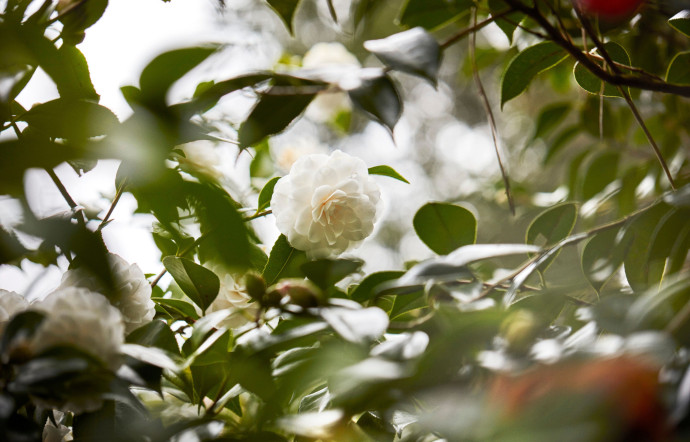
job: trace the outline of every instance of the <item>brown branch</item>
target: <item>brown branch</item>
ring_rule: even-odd
[[[515,11],[511,8],[496,14],[479,23],[475,23],[472,27],[462,30],[451,36],[442,42],[440,44],[440,48],[443,50],[470,34],[475,33],[486,26],[497,20]]]

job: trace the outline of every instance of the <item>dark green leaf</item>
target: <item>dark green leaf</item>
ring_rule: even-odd
[[[22,121],[27,121],[29,127],[46,136],[54,138],[81,139],[107,134],[119,123],[117,118],[109,109],[92,102],[84,100],[61,98],[35,106],[25,114],[18,118]]]
[[[674,246],[680,242],[683,243],[682,238],[679,238],[679,233],[690,224],[690,212],[686,210],[679,210],[675,209],[668,212],[662,217],[656,226],[652,234],[648,248],[646,260],[647,284],[650,288],[661,283],[663,277],[667,274],[667,258],[669,258]]]
[[[163,263],[168,271],[188,297],[204,311],[210,306],[218,294],[220,286],[220,281],[217,275],[211,271],[199,265],[188,259],[178,257],[168,256],[163,259]]]
[[[6,231],[4,228],[0,227],[0,264],[18,264],[28,251],[17,239],[16,236]]]
[[[0,342],[0,356],[4,360],[9,360],[15,343],[26,342],[36,331],[46,316],[38,311],[29,310],[17,314],[11,319],[4,329]]]
[[[690,52],[681,52],[674,57],[669,64],[666,74],[666,81],[670,83],[679,84],[690,84]]]
[[[372,299],[375,292],[375,288],[381,284],[388,281],[401,277],[404,272],[400,271],[384,271],[382,272],[372,273],[362,280],[351,293],[350,296],[352,300],[362,303],[371,299]]]
[[[382,165],[380,166],[375,166],[368,169],[368,173],[371,175],[377,175],[386,176],[409,184],[409,182],[395,170],[389,166]]]
[[[535,130],[534,139],[542,138],[550,132],[566,118],[571,109],[571,102],[560,102],[549,105],[542,109],[538,117]]]
[[[592,237],[585,245],[582,252],[581,264],[583,272],[591,285],[598,292],[615,273],[622,264],[624,259],[626,246],[623,242],[624,237],[619,233],[621,229],[610,229],[599,233]]]
[[[293,33],[293,18],[296,10],[300,1],[301,0],[266,0],[268,4],[272,7],[281,18],[284,22],[286,26],[291,34]]]
[[[175,318],[197,320],[199,316],[192,304],[182,300],[176,299],[154,297],[152,300]]]
[[[274,75],[270,73],[259,73],[257,74],[250,74],[233,78],[215,83],[195,96],[191,102],[180,104],[181,108],[190,114],[200,112],[204,112],[212,107],[225,95],[265,81],[271,79]]]
[[[507,102],[518,96],[526,90],[533,78],[540,73],[553,67],[565,59],[568,55],[563,48],[552,42],[547,41],[531,46],[519,53],[510,61],[501,78],[501,108]]]
[[[132,331],[126,338],[126,342],[149,347],[156,347],[174,354],[179,354],[179,348],[175,336],[169,326],[164,321],[154,320],[147,324]]]
[[[145,102],[153,104],[165,103],[165,99],[167,92],[172,85],[183,76],[202,62],[218,49],[215,47],[190,47],[167,52],[157,56],[143,69],[139,80],[142,97]]]
[[[301,93],[297,88],[284,92],[290,86],[275,86],[262,95],[245,122],[240,127],[238,136],[241,148],[252,146],[261,141],[267,136],[276,134],[282,131],[306,109],[315,96],[316,92]]]
[[[495,23],[505,34],[512,45],[514,32],[520,23],[525,17],[524,13],[514,12],[502,18],[497,19]],[[509,6],[502,0],[489,0],[488,4],[491,11],[492,16],[495,16],[509,9]]]
[[[690,37],[690,10],[685,9],[679,12],[668,20],[669,25],[686,36]]]
[[[580,86],[589,93],[597,95],[603,95],[609,97],[623,97],[616,86],[603,82],[579,63],[576,63],[574,71],[575,79]],[[630,58],[625,49],[617,43],[613,42],[607,42],[604,46],[613,61],[630,67]],[[627,87],[623,89],[628,91]]]
[[[441,0],[408,0],[404,7],[398,20],[401,25],[407,27],[421,26],[427,29],[432,29],[456,19],[462,14],[468,11],[473,5],[472,0],[453,0],[449,1]]]
[[[613,151],[607,150],[595,153],[586,160],[582,166],[585,170],[584,177],[581,182],[581,196],[584,201],[588,200],[602,191],[613,181],[617,178],[618,165],[620,158],[620,153]]]
[[[382,39],[365,41],[364,46],[367,50],[373,53],[386,65],[397,70],[426,78],[435,86],[437,82],[437,78],[441,60],[441,50],[436,40],[420,26],[407,31],[401,32]]]
[[[265,267],[263,271],[263,277],[268,285],[273,285],[282,278],[297,277],[305,277],[304,273],[301,271],[301,267],[307,260],[306,254],[302,251],[293,248],[288,242],[287,238],[282,234],[277,240],[272,249]]]
[[[261,211],[270,207],[270,204],[274,189],[274,188],[280,177],[274,177],[266,183],[259,194],[258,203],[257,213]]]
[[[657,204],[634,219],[628,227],[626,234],[629,238],[630,244],[624,263],[625,274],[629,284],[637,292],[642,292],[648,288],[649,274],[649,249],[656,227],[664,216],[671,208],[664,204]]]
[[[581,132],[580,127],[574,125],[566,128],[561,132],[557,135],[547,148],[547,151],[543,161],[544,164],[548,164],[561,150]]]
[[[476,241],[477,227],[477,222],[473,214],[463,207],[445,203],[428,203],[417,211],[413,220],[413,225],[418,236],[433,251],[441,255],[447,254],[462,246],[472,244]]]
[[[577,217],[578,210],[576,203],[561,203],[545,210],[534,219],[530,224],[527,230],[526,237],[526,243],[542,246],[547,246],[552,245],[567,237],[573,231]]]
[[[362,84],[355,89],[349,90],[348,93],[354,104],[375,120],[382,124],[392,132],[395,125],[402,114],[403,104],[397,89],[393,81],[386,75],[382,75],[371,78],[362,79]]]
[[[64,24],[62,35],[63,39],[74,44],[79,43],[83,40],[83,31],[97,22],[103,14],[108,4],[108,0],[89,0],[76,3],[76,7],[72,8],[68,13],[62,14],[60,21]],[[58,6],[58,12],[64,11],[64,7]],[[66,2],[67,7],[71,7],[74,3]]]
[[[306,262],[299,267],[307,277],[323,290],[326,290],[347,276],[358,271],[364,263],[358,260],[338,259],[320,259],[313,261]]]

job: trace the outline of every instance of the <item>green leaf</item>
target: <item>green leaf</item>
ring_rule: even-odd
[[[204,112],[215,106],[222,97],[228,94],[273,78],[275,74],[269,73],[260,73],[256,74],[250,74],[233,78],[215,83],[195,96],[191,102],[177,105],[186,112],[190,114],[194,114],[200,112]]]
[[[567,54],[563,48],[552,42],[547,41],[529,47],[516,55],[509,63],[503,73],[501,80],[501,108],[507,102],[523,93],[527,88],[534,77],[540,73],[549,69],[555,66],[566,58]]]
[[[397,70],[426,78],[435,86],[437,82],[437,78],[442,55],[440,47],[436,40],[420,26],[379,40],[364,41],[364,48],[373,53],[386,65]]]
[[[595,290],[599,293],[604,285],[615,273],[622,264],[625,256],[625,251],[626,247],[623,241],[626,238],[620,233],[620,229],[610,229],[599,233],[592,237],[585,245],[582,252],[581,265],[584,275]]]
[[[140,77],[139,84],[143,101],[152,104],[164,104],[167,92],[172,85],[183,76],[202,62],[217,50],[217,47],[204,47],[200,46],[180,49],[166,52],[154,58],[143,70]]]
[[[350,294],[352,300],[362,303],[371,299],[372,299],[375,292],[376,287],[385,282],[401,277],[405,273],[401,271],[383,271],[370,274],[362,280],[360,284],[356,286]]]
[[[658,204],[636,217],[630,224],[627,230],[626,235],[630,243],[627,254],[624,261],[624,268],[627,280],[634,291],[640,293],[644,291],[648,288],[649,276],[650,271],[649,264],[649,250],[652,239],[657,226],[662,218],[668,213],[670,207],[664,204]]]
[[[270,206],[271,200],[275,186],[278,181],[281,177],[274,177],[265,184],[260,193],[258,199],[258,204],[257,213],[262,211]]]
[[[475,4],[470,0],[453,0],[449,1],[441,0],[408,0],[402,10],[398,20],[399,24],[406,27],[410,27],[421,26],[427,29],[432,29],[455,20],[462,14],[468,11]]]
[[[678,234],[689,225],[690,215],[690,211],[674,209],[668,212],[660,219],[651,236],[646,258],[647,284],[650,288],[661,283],[663,277],[667,274],[667,258],[669,258],[675,245],[682,241]]]
[[[495,23],[505,34],[512,45],[514,32],[520,23],[525,17],[524,13],[517,12],[513,12],[504,17],[497,19]],[[489,0],[488,5],[492,16],[498,15],[500,13],[510,8],[503,0]]]
[[[462,246],[476,243],[477,222],[473,214],[463,207],[446,203],[427,203],[416,212],[413,221],[414,229],[421,240],[433,251],[441,255],[445,255]]]
[[[550,132],[566,118],[570,111],[572,106],[570,102],[561,102],[557,103],[551,104],[541,110],[537,118],[537,122],[533,139],[542,138]]]
[[[284,235],[280,235],[272,249],[265,267],[262,274],[266,282],[269,286],[274,284],[283,278],[296,277],[305,277],[304,273],[300,270],[302,265],[308,261],[305,252],[296,249],[291,246]]]
[[[679,12],[668,20],[669,25],[686,36],[690,37],[690,10],[685,9]]]
[[[11,318],[3,331],[0,341],[0,356],[5,360],[9,359],[9,352],[12,351],[15,342],[26,342],[36,331],[45,318],[45,314],[37,311],[30,310],[18,313]]]
[[[340,259],[321,259],[307,262],[301,265],[300,268],[308,278],[323,290],[326,290],[347,276],[358,271],[362,267],[363,262],[358,260]]]
[[[27,122],[31,128],[43,135],[54,138],[81,139],[107,134],[119,124],[117,117],[107,108],[90,101],[75,99],[60,98],[33,107],[25,114],[20,116],[19,120]]]
[[[179,348],[174,334],[170,328],[165,322],[159,320],[155,320],[138,328],[129,333],[126,338],[126,342],[132,344],[137,344],[148,347],[155,347],[169,352],[175,354],[180,354]]]
[[[666,82],[677,84],[690,84],[690,52],[681,52],[674,57],[669,64],[666,74]]]
[[[62,61],[62,71],[58,75],[65,78],[60,83],[70,83],[69,87],[75,91],[67,94],[63,93],[66,87],[62,86],[63,92],[60,93],[64,97],[74,96],[76,98],[83,98],[98,101],[99,96],[96,92],[91,79],[87,62],[85,57],[79,49],[72,45],[67,44],[63,44],[58,51],[58,55]]]
[[[602,85],[604,85],[603,90],[603,95],[609,97],[622,97],[622,96],[617,86],[605,83],[580,64],[576,63],[574,70],[575,79],[580,86],[589,93],[596,95],[602,95]],[[604,44],[606,51],[614,62],[620,63],[627,66],[631,66],[630,58],[625,49],[617,43],[611,41]],[[623,90],[630,91],[626,86]]]
[[[548,246],[553,245],[568,236],[574,228],[577,217],[578,209],[576,203],[562,203],[547,209],[538,215],[530,224],[527,230],[526,237],[526,243],[541,246]]]
[[[403,104],[400,95],[394,82],[386,75],[382,75],[372,78],[362,79],[362,83],[359,87],[348,91],[350,97],[354,104],[375,120],[386,127],[392,132],[395,125],[401,116],[403,108]]]
[[[604,190],[610,183],[616,179],[620,157],[619,153],[614,151],[604,150],[606,151],[596,152],[586,160],[582,166],[585,171],[583,180],[581,182],[581,196],[584,201],[588,200]]]
[[[287,86],[275,86],[262,95],[245,122],[240,127],[238,135],[241,148],[252,146],[262,141],[265,137],[279,133],[285,129],[302,113],[315,97],[315,92],[303,93],[297,87],[290,92],[285,92]]]
[[[211,271],[186,258],[168,256],[163,259],[164,266],[187,296],[204,311],[207,309],[217,296],[220,288],[220,281],[217,275]]]
[[[368,173],[371,175],[377,175],[386,176],[409,184],[409,181],[407,180],[391,167],[386,165],[381,165],[379,166],[375,166],[368,169]]]
[[[266,0],[271,7],[281,18],[285,24],[291,34],[293,34],[293,18],[296,10],[299,4],[300,0]]]
[[[170,314],[173,318],[197,320],[199,316],[193,305],[185,301],[177,299],[167,298],[152,297],[152,300],[166,312]]]
[[[61,35],[64,41],[73,44],[79,44],[84,38],[84,31],[98,21],[105,11],[108,4],[108,0],[90,0],[86,1],[77,2],[76,7],[70,9],[68,13],[62,14],[60,20],[64,25]],[[71,7],[73,3],[67,2],[67,7]],[[58,13],[65,9],[58,7]]]
[[[21,260],[28,251],[17,239],[15,235],[5,230],[4,228],[0,227],[0,264],[14,264],[18,265]]]
[[[566,128],[555,136],[554,140],[551,142],[547,148],[547,151],[542,164],[548,164],[563,148],[567,146],[570,141],[574,138],[581,133],[580,126],[574,125]]]

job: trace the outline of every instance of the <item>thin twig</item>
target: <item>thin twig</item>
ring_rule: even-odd
[[[97,228],[97,232],[100,231],[107,225],[108,221],[120,199],[123,193],[124,189],[126,185],[126,177],[121,183],[112,202],[108,211],[103,219]]]
[[[483,103],[490,125],[492,137],[495,149],[496,156],[503,180],[506,194],[512,215],[515,215],[515,207],[510,188],[510,182],[502,161],[499,149],[497,131],[495,119],[487,96],[484,89],[479,73],[475,55],[476,39],[476,32],[471,35],[469,52],[472,65],[473,76]],[[473,20],[476,28],[477,12],[476,7],[473,11]]]
[[[249,221],[262,217],[272,214],[272,210],[265,210],[267,211],[260,212],[250,216],[243,219],[245,222]]]
[[[440,43],[440,48],[443,50],[447,48],[456,42],[462,39],[468,35],[476,32],[500,18],[501,18],[515,11],[511,8],[504,11],[491,16],[483,21],[479,23],[475,23],[472,27],[459,31]]]

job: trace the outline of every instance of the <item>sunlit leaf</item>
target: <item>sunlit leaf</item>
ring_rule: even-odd
[[[378,175],[385,176],[410,184],[405,178],[392,168],[390,166],[382,165],[380,166],[375,166],[368,169],[368,173],[371,175]]]

